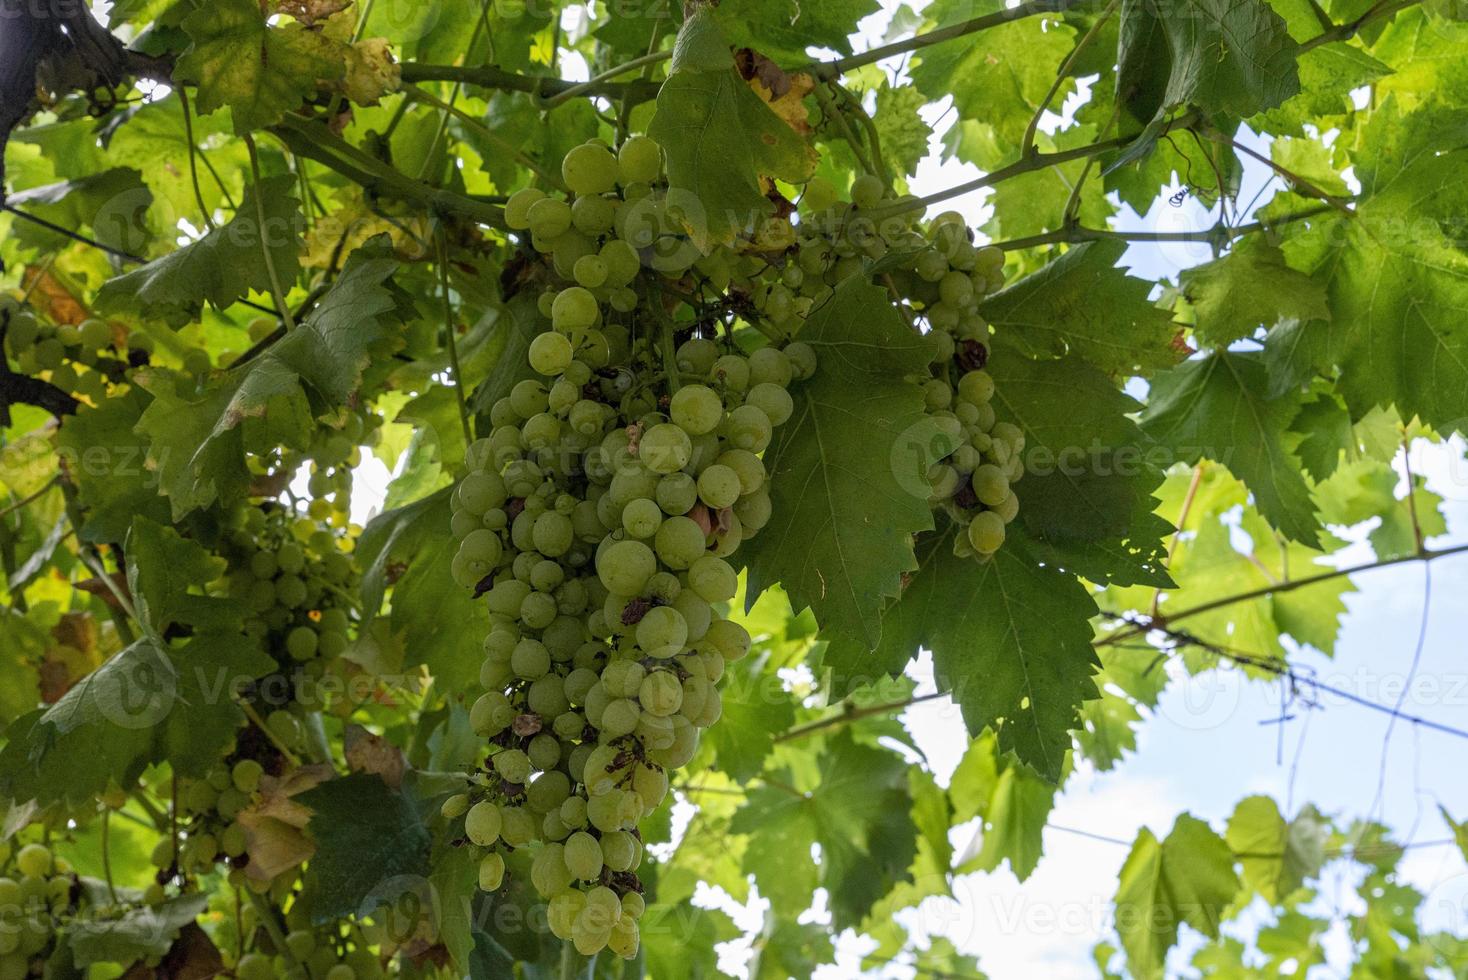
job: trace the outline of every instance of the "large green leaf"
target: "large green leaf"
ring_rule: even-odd
[[[1215,939],[1225,910],[1239,889],[1229,846],[1205,823],[1187,814],[1179,816],[1170,834],[1162,843],[1146,828],[1141,831],[1121,871],[1115,901],[1115,921],[1132,975],[1142,980],[1162,977],[1166,952],[1177,942],[1179,927],[1184,923]]]
[[[762,176],[803,183],[814,172],[818,159],[814,149],[767,105],[737,73],[727,41],[707,7],[696,6],[680,32],[671,74],[660,91],[648,133],[663,144],[670,187],[670,206],[695,242],[705,248],[716,242],[728,242],[774,208],[759,184]]]
[[[1330,321],[1324,283],[1287,266],[1280,249],[1264,239],[1247,238],[1224,257],[1182,272],[1181,280],[1182,294],[1193,307],[1196,336],[1209,345],[1224,346],[1282,321]]]
[[[288,284],[296,278],[303,226],[297,198],[293,194],[297,183],[291,175],[266,178],[260,185],[248,188],[234,219],[194,242],[175,250],[135,270],[108,281],[96,295],[96,307],[107,312],[134,312],[179,323],[196,318],[206,302],[221,310],[252,292],[267,293],[272,284],[264,252],[268,250],[279,278]],[[267,228],[263,240],[256,209],[257,198],[264,204]]]
[[[151,398],[143,387],[137,386],[104,399],[94,407],[84,405],[65,423],[57,437],[58,452],[65,462],[83,508],[84,522],[78,533],[88,542],[119,542],[126,536],[135,516],[143,516],[160,523],[170,520],[170,508],[159,490],[157,474],[145,466],[149,444],[134,431]]]
[[[1284,20],[1263,0],[1187,0],[1177,7],[1164,9],[1143,1],[1123,4],[1122,44],[1119,52],[1119,92],[1141,122],[1167,109],[1189,103],[1243,117],[1277,106],[1301,89],[1296,60],[1299,44],[1289,36]]]
[[[1116,268],[1126,248],[1120,241],[1089,242],[1071,249],[1037,272],[1015,282],[981,303],[981,311],[999,331],[1004,341],[1033,356],[1058,356],[1070,351],[1104,370],[1117,373],[1170,366],[1178,357],[1172,342],[1177,330],[1169,314],[1148,300],[1149,284]]]
[[[1307,807],[1292,821],[1287,822],[1269,796],[1255,795],[1240,801],[1229,821],[1225,839],[1241,864],[1244,883],[1272,903],[1282,902],[1308,879],[1317,875],[1326,857],[1325,846],[1330,826],[1313,808]]]
[[[418,888],[430,871],[429,858],[432,838],[418,803],[402,788],[389,787],[377,774],[357,773],[341,779],[329,780],[296,798],[313,812],[307,829],[317,846],[307,874],[307,902],[318,921],[330,921],[354,915],[368,915],[380,904],[390,904],[405,892]]]
[[[859,923],[868,910],[897,882],[906,878],[909,864],[916,851],[917,829],[912,820],[905,761],[900,756],[858,743],[847,733],[834,737],[820,760],[819,780],[808,793],[797,792],[788,785],[768,784],[755,789],[729,826],[732,833],[751,835],[744,866],[782,914],[798,915],[809,903],[812,887],[818,882],[829,890],[832,915],[838,929]],[[811,876],[798,870],[813,843],[821,845],[823,860]]]
[[[153,908],[143,906],[127,909],[119,917],[91,916],[81,917],[66,930],[65,938],[76,965],[110,964],[129,965],[139,960],[162,957],[168,952],[182,929],[192,924],[208,906],[209,894],[200,892],[179,896]]]
[[[807,49],[814,47],[851,53],[850,37],[861,19],[880,9],[876,0],[829,0],[814,4],[791,0],[725,0],[716,7],[719,22],[734,45],[754,48],[771,57],[796,63],[807,56]]]
[[[904,378],[925,371],[931,355],[930,341],[908,328],[881,289],[853,277],[837,288],[834,297],[811,315],[800,336],[816,350],[820,365],[816,376],[795,388],[795,414],[777,434],[765,457],[772,483],[773,519],[740,553],[749,566],[750,602],[772,584],[783,584],[795,608],[811,607],[824,630],[846,635],[873,649],[881,638],[881,607],[899,592],[902,575],[914,568],[911,535],[933,527],[926,496],[899,478],[904,440],[923,430],[923,399],[919,388]]]
[[[390,580],[394,580],[389,628],[408,656],[404,666],[427,665],[437,680],[459,691],[476,686],[482,655],[482,638],[488,630],[488,610],[452,578],[451,564],[458,545],[450,533],[449,490],[444,490],[422,500],[379,516],[365,529],[359,550],[363,568],[364,609],[374,613],[379,609]]]
[[[128,786],[150,765],[167,761],[181,775],[202,776],[217,760],[245,718],[231,697],[238,684],[263,676],[275,663],[238,634],[202,634],[178,649],[164,649],[152,640],[140,640],[109,660],[48,709],[22,717],[8,728],[6,745],[0,752],[0,796],[46,803],[63,799],[79,804],[106,790],[110,782]]]
[[[198,84],[196,101],[199,112],[207,114],[226,107],[231,110],[236,132],[242,135],[274,124],[315,92],[318,83],[339,80],[345,72],[344,46],[298,23],[272,24],[265,7],[254,0],[215,0],[198,8],[181,25],[193,43],[178,61],[175,74],[179,80]]]
[[[207,595],[204,586],[222,577],[226,563],[196,542],[182,537],[172,528],[138,515],[134,520],[125,544],[128,587],[141,622],[157,636],[163,636],[171,625],[179,625],[208,630],[226,630],[239,627],[243,615],[238,603],[223,597]]]
[[[1026,475],[1014,489],[1021,503],[1020,520],[1027,533],[1042,547],[1053,551],[1067,566],[1097,581],[1145,581],[1166,585],[1162,540],[1171,527],[1151,514],[1156,505],[1152,493],[1162,480],[1160,469],[1144,449],[1146,439],[1131,417],[1141,406],[1098,370],[1074,355],[1055,360],[1036,360],[1003,346],[997,346],[987,368],[996,381],[995,409],[999,418],[1016,424],[1026,435]]]
[[[257,358],[226,373],[199,391],[188,378],[168,372],[140,372],[137,381],[155,397],[139,421],[138,430],[150,438],[149,460],[171,502],[175,518],[218,500],[240,497],[248,481],[241,428],[252,420],[278,444],[304,449],[319,418],[347,405],[372,358],[388,352],[397,341],[404,311],[401,295],[389,281],[398,264],[380,243],[371,243],[353,254],[336,282],[309,317]]]
[[[1055,802],[1056,789],[1055,785],[1011,758],[1004,759],[989,797],[982,809],[982,829],[959,862],[959,871],[964,872],[975,870],[994,871],[1006,860],[1017,880],[1025,881],[1038,865],[1043,849],[1043,832]]]
[[[949,533],[929,537],[921,550],[919,568],[910,578],[900,600],[886,612],[877,663],[904,662],[921,648],[931,649],[939,685],[951,692],[973,734],[990,727],[998,731],[1000,751],[1011,751],[1052,782],[1060,778],[1082,701],[1098,696],[1091,676],[1099,664],[1093,650],[1090,620],[1098,611],[1086,588],[1070,574],[1038,563],[1017,534],[988,562],[954,556]]]
[[[1266,366],[1261,354],[1220,352],[1187,362],[1154,379],[1151,397],[1141,422],[1144,431],[1173,454],[1174,461],[1194,464],[1206,458],[1223,463],[1250,488],[1261,512],[1275,528],[1297,541],[1319,547],[1320,529],[1300,460],[1290,449],[1285,435],[1301,404],[1293,397],[1269,398]]]
[[[1390,106],[1383,110],[1384,124],[1372,130],[1363,179],[1365,197],[1353,218],[1331,218],[1310,236],[1329,245],[1321,273],[1328,278],[1329,298],[1336,326],[1327,336],[1330,358],[1339,368],[1338,388],[1357,419],[1376,406],[1394,406],[1403,417],[1419,416],[1426,423],[1445,430],[1465,428],[1468,411],[1468,262],[1457,228],[1468,218],[1468,191],[1459,179],[1468,151],[1438,152],[1432,141],[1415,145],[1384,123],[1407,128],[1432,125],[1431,120],[1397,116]]]
[[[922,49],[919,62],[912,71],[913,84],[932,101],[951,96],[961,117],[986,120],[1009,144],[1018,145],[1027,125],[1055,80],[1056,73],[1073,46],[1076,31],[1056,16],[1033,16],[1006,23],[956,41]],[[925,12],[940,28],[1003,9],[1003,5],[992,0],[938,0]]]

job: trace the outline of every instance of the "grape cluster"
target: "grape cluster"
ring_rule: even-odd
[[[5,324],[4,352],[19,374],[41,377],[67,393],[96,402],[105,397],[118,370],[129,366],[121,359],[135,353],[145,356],[153,349],[151,338],[141,332],[130,334],[125,343],[117,343],[112,326],[100,319],[90,318],[78,323],[53,324],[43,320],[30,310],[22,308],[12,296],[0,297],[0,312]]]
[[[152,862],[163,881],[177,874],[198,875],[210,872],[221,859],[227,861],[234,872],[245,864],[248,839],[244,826],[238,822],[239,815],[257,799],[266,766],[252,757],[224,761],[200,779],[179,779],[177,787],[181,834],[177,842],[170,836],[160,840],[153,850]],[[279,769],[279,760],[266,759],[275,768]],[[239,875],[237,884],[248,880]]]
[[[74,911],[79,900],[77,880],[64,860],[56,858],[48,848],[39,844],[27,844],[14,854],[13,871],[15,877],[0,876],[0,980],[19,980],[43,976],[45,955],[54,942],[60,922]]]
[[[354,540],[277,505],[243,506],[233,513],[221,549],[228,565],[226,581],[230,597],[243,603],[247,613],[244,630],[251,638],[262,641],[287,676],[301,675],[319,681],[348,647],[353,626],[353,600],[359,573],[348,553]]]
[[[299,460],[289,459],[282,464],[290,468],[297,462],[309,466],[308,491],[312,499],[307,508],[308,515],[315,520],[329,523],[338,528],[346,527],[349,520],[353,483],[353,471],[362,463],[362,447],[373,447],[380,442],[384,417],[360,405],[350,412],[341,428],[317,428],[312,444]]]
[[[720,611],[736,595],[737,576],[727,557],[768,523],[771,508],[762,453],[795,407],[786,386],[814,371],[815,353],[804,344],[761,347],[746,356],[730,343],[691,335],[675,348],[661,290],[686,275],[688,264],[666,261],[641,220],[628,218],[638,203],[659,199],[660,149],[647,138],[633,137],[616,153],[594,141],[570,151],[562,168],[573,202],[523,190],[507,204],[507,223],[524,232],[561,280],[540,302],[551,326],[531,341],[527,362],[535,375],[519,382],[489,410],[492,432],[469,450],[471,471],[453,493],[454,577],[486,602],[493,622],[470,724],[493,745],[489,761],[469,792],[448,799],[443,811],[483,853],[479,884],[494,891],[505,877],[504,851],[536,844],[530,877],[548,904],[550,930],[588,956],[607,948],[627,958],[636,954],[643,901],[636,872],[643,855],[637,824],[664,802],[671,771],[687,764],[722,709],[717,685],[728,663],[748,653],[750,636]]]
[[[884,271],[875,280],[900,300],[911,321],[936,340],[935,353],[928,374],[912,379],[923,386],[928,416],[937,433],[935,457],[926,474],[934,507],[943,510],[965,532],[954,539],[959,555],[989,557],[1003,545],[1007,525],[1017,518],[1020,503],[1012,487],[1023,477],[1024,434],[1015,424],[998,421],[994,407],[995,383],[986,370],[992,331],[979,306],[984,297],[1003,286],[1004,253],[995,247],[976,247],[964,219],[954,211],[940,215],[924,227],[915,220],[916,209],[881,219],[882,209],[901,202],[883,199],[882,183],[867,174],[854,182],[851,204],[832,203],[828,195],[817,194],[799,228],[796,259],[787,269],[779,286],[799,288],[800,296],[787,301],[776,285],[766,288],[764,309],[773,304],[781,309],[804,300],[818,302],[840,281],[863,272],[870,260],[883,260]]]
[[[354,925],[336,925],[319,928],[311,928],[305,915],[288,917],[302,920],[284,936],[284,948],[268,952],[258,950],[246,953],[235,964],[233,974],[239,980],[381,980],[387,973],[381,960],[365,941],[360,928]]]

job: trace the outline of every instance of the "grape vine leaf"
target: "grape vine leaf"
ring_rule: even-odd
[[[1343,404],[1333,395],[1322,394],[1305,402],[1291,424],[1291,432],[1301,437],[1294,448],[1309,475],[1317,484],[1328,479],[1337,469],[1343,456],[1355,456],[1356,442],[1350,417]]]
[[[913,86],[892,86],[884,81],[876,93],[877,102],[873,120],[886,163],[894,167],[894,172],[904,175],[915,175],[919,162],[928,156],[933,129],[919,112],[928,102],[927,97]]]
[[[409,656],[406,666],[427,665],[440,682],[466,688],[476,685],[482,653],[481,638],[488,629],[488,610],[452,578],[451,563],[458,546],[449,531],[449,489],[444,490],[407,506],[378,516],[365,529],[359,549],[363,570],[364,608],[379,609],[386,584],[395,575],[390,620],[392,634],[400,639]]]
[[[138,430],[150,438],[149,463],[156,468],[163,491],[169,496],[175,519],[218,498],[233,499],[248,482],[241,425],[254,419],[285,445],[302,448],[317,419],[347,404],[372,358],[386,353],[400,339],[394,331],[410,307],[390,278],[398,267],[383,239],[375,239],[351,255],[340,276],[308,318],[253,360],[229,371],[198,393],[190,380],[169,372],[140,372],[137,381],[155,397],[139,421]]]
[[[178,649],[165,649],[145,638],[120,652],[66,693],[56,704],[18,719],[6,732],[6,745],[0,751],[0,794],[14,800],[34,799],[44,804],[63,799],[78,805],[105,791],[112,779],[124,786],[136,780],[149,765],[166,761],[182,776],[202,776],[217,760],[245,718],[231,698],[235,685],[265,675],[276,663],[238,634],[203,634]]]
[[[1162,977],[1166,952],[1176,943],[1180,925],[1184,922],[1211,938],[1217,938],[1223,914],[1239,889],[1229,845],[1204,822],[1185,813],[1179,816],[1167,838],[1160,843],[1150,830],[1142,828],[1120,872],[1118,890],[1114,899],[1116,928],[1125,950],[1131,974],[1142,980]]]
[[[959,872],[994,871],[1007,859],[1012,872],[1019,881],[1024,882],[1038,865],[1043,851],[1043,830],[1054,806],[1057,787],[1026,766],[1009,757],[1004,760],[989,797],[983,806],[981,829],[959,860]]]
[[[527,290],[509,301],[504,308],[491,311],[490,315],[494,316],[495,344],[500,351],[489,374],[473,393],[470,399],[470,408],[475,414],[486,418],[496,401],[507,396],[517,382],[535,376],[528,362],[528,350],[531,342],[548,325],[538,310],[535,291]]]
[[[1118,54],[1118,88],[1133,115],[1144,124],[1168,110],[1188,104],[1245,118],[1280,104],[1301,90],[1296,62],[1300,46],[1287,32],[1285,21],[1263,0],[1186,0],[1179,8],[1165,11],[1140,0],[1127,0],[1122,6],[1122,39]]]
[[[158,202],[167,206],[164,217],[167,226],[174,226],[181,217],[200,227],[204,226],[192,182],[183,176],[189,174],[191,142],[179,99],[171,97],[147,103],[127,115],[124,123],[113,132],[107,146],[108,159],[137,169]],[[210,146],[210,163],[218,171],[247,165],[247,156],[238,142]],[[219,134],[229,127],[226,117],[192,119],[192,139],[203,141]],[[216,208],[224,199],[224,193],[215,182],[200,180],[199,193],[207,207]]]
[[[138,960],[162,957],[167,954],[181,931],[195,921],[207,908],[210,896],[206,891],[175,897],[154,908],[143,906],[129,908],[116,918],[101,916],[83,916],[70,923],[65,931],[65,941],[77,967],[86,967],[95,964],[130,964]]]
[[[771,522],[741,550],[749,569],[748,606],[770,585],[782,584],[796,609],[811,608],[823,629],[845,635],[873,650],[881,639],[881,607],[899,593],[902,575],[914,567],[911,534],[933,527],[927,499],[899,480],[901,440],[924,419],[922,391],[904,377],[925,372],[931,357],[931,341],[908,328],[881,289],[854,277],[839,285],[831,299],[811,314],[799,337],[816,350],[821,367],[815,376],[794,388],[795,412],[766,452],[766,464],[771,476],[773,511]]]
[[[226,630],[239,627],[243,619],[239,604],[227,598],[205,594],[202,585],[218,580],[225,571],[226,563],[197,542],[181,536],[172,528],[138,515],[134,520],[125,543],[127,583],[136,610],[144,626],[158,636],[165,635],[170,626],[181,625],[204,630]]]
[[[380,775],[361,772],[325,782],[296,798],[313,811],[306,829],[317,847],[307,869],[306,902],[318,922],[371,914],[379,905],[393,902],[406,890],[411,890],[429,874],[432,839],[420,806],[411,795],[411,780],[400,789],[390,788]]]
[[[723,711],[719,723],[708,731],[706,738],[714,747],[718,768],[742,785],[757,777],[776,747],[770,735],[790,728],[795,722],[795,700],[780,684],[769,681],[777,675],[769,666],[770,657],[767,653],[759,656],[750,656],[728,668],[721,688]]]
[[[1227,825],[1225,841],[1241,863],[1243,883],[1272,904],[1285,901],[1293,892],[1318,873],[1325,860],[1329,825],[1313,807],[1305,807],[1292,821],[1286,821],[1272,798],[1256,794],[1239,802]]]
[[[179,323],[196,318],[206,301],[220,310],[253,292],[266,293],[272,284],[264,250],[268,250],[281,281],[293,282],[298,270],[298,256],[304,224],[295,195],[296,181],[292,175],[266,177],[259,185],[246,188],[240,207],[231,221],[189,244],[105,283],[98,292],[94,304],[99,311],[110,313],[131,312]],[[257,198],[266,211],[266,236],[262,242],[256,204]]]
[[[852,50],[850,39],[855,24],[880,8],[876,0],[829,0],[816,4],[790,0],[725,0],[716,7],[719,23],[735,45],[754,48],[774,59],[788,58],[794,64],[808,58],[807,49],[814,46],[849,54]]]
[[[692,980],[715,980],[724,976],[718,969],[718,945],[738,937],[740,932],[728,915],[721,910],[700,908],[685,900],[676,904],[649,906],[641,922],[647,977],[677,977]]]
[[[1074,46],[1075,30],[1054,15],[1022,18],[966,37],[961,43],[929,46],[921,52],[921,61],[910,71],[914,86],[935,102],[950,96],[961,118],[986,120],[1008,144],[1018,145],[1030,120],[1055,81],[1055,67],[1062,63]],[[1004,8],[991,0],[938,0],[925,12],[941,29]],[[1063,99],[1066,90],[1056,93]]]
[[[987,367],[996,382],[995,408],[997,416],[1018,426],[1026,435],[1026,475],[1015,488],[1021,502],[1020,522],[1035,543],[1067,567],[1097,581],[1168,583],[1162,541],[1172,528],[1153,513],[1157,503],[1152,495],[1163,475],[1145,450],[1147,439],[1131,417],[1141,406],[1098,370],[1074,355],[1055,360],[1034,360],[1006,346],[996,345]],[[1073,411],[1077,397],[1089,406],[1086,412]]]
[[[998,330],[1004,342],[1031,356],[1040,357],[1074,353],[1106,372],[1129,373],[1142,369],[1167,367],[1175,363],[1179,355],[1172,342],[1178,330],[1169,313],[1154,306],[1148,298],[1150,283],[1127,274],[1117,266],[1126,248],[1120,241],[1099,241],[1080,244],[1038,270],[981,302],[981,312]]]
[[[760,185],[760,177],[775,177],[791,183],[802,183],[814,173],[819,157],[806,140],[782,120],[739,76],[728,43],[708,7],[696,6],[680,31],[669,77],[662,86],[647,132],[664,147],[669,185],[669,206],[701,249],[729,241],[774,209]]]
[[[159,491],[155,474],[144,465],[148,450],[147,441],[133,431],[151,398],[143,388],[131,385],[127,390],[110,395],[95,406],[85,405],[63,425],[57,436],[58,451],[67,462],[68,471],[76,486],[84,517],[78,536],[90,543],[122,541],[136,516],[142,516],[162,524],[170,520],[170,507]]]
[[[231,110],[236,133],[242,136],[275,124],[315,93],[318,82],[334,82],[344,77],[344,46],[294,21],[272,26],[265,7],[254,0],[217,0],[200,7],[181,22],[192,43],[178,61],[174,75],[179,82],[197,82],[196,107],[202,115],[227,107]]]
[[[1400,135],[1384,130],[1381,124],[1368,130],[1362,177],[1364,196],[1352,219],[1330,218],[1311,237],[1333,244],[1322,266],[1337,327],[1324,338],[1341,375],[1336,387],[1357,419],[1377,405],[1393,405],[1404,417],[1419,416],[1425,423],[1449,430],[1464,428],[1468,410],[1468,331],[1463,319],[1468,307],[1468,257],[1449,229],[1468,218],[1468,194],[1458,177],[1468,158],[1468,148],[1436,153],[1436,145],[1399,145]],[[1391,117],[1402,128],[1427,127],[1432,120],[1397,114],[1389,106],[1377,115]]]
[[[1194,335],[1207,344],[1220,347],[1286,320],[1305,322],[1331,320],[1324,283],[1289,267],[1280,248],[1262,238],[1247,238],[1223,257],[1181,272],[1181,293],[1192,306],[1195,317]]]
[[[1260,512],[1277,529],[1294,540],[1319,548],[1320,532],[1309,487],[1302,474],[1302,464],[1287,445],[1285,435],[1301,404],[1297,397],[1268,398],[1267,370],[1261,354],[1220,351],[1192,360],[1154,378],[1151,399],[1141,418],[1142,430],[1174,454],[1174,460],[1194,464],[1205,458],[1223,463],[1250,488]]]
[[[918,551],[919,564],[898,601],[887,610],[876,660],[885,663],[913,656],[921,647],[932,651],[938,684],[953,695],[973,735],[992,727],[998,734],[999,751],[1011,752],[1050,781],[1060,779],[1081,703],[1098,695],[1091,676],[1099,664],[1092,646],[1091,618],[1099,612],[1087,589],[1071,574],[1034,560],[1020,531],[1012,527],[1011,537],[993,559],[983,563],[953,555],[950,531],[928,537]]]
[[[844,732],[832,738],[819,761],[819,782],[806,794],[766,783],[749,792],[747,804],[734,815],[729,832],[750,835],[744,866],[778,910],[796,915],[808,905],[815,883],[829,890],[832,915],[838,929],[859,923],[868,910],[899,881],[905,880],[916,849],[917,830],[911,815],[906,763],[897,755],[861,744]],[[813,843],[821,846],[824,859],[818,868],[809,868],[810,874],[793,871],[791,858],[808,854]]]

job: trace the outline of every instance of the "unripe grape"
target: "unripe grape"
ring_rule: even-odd
[[[968,529],[968,539],[975,551],[982,555],[992,555],[1002,546],[1005,538],[1005,523],[999,515],[990,510],[976,514]]]
[[[562,178],[574,194],[581,195],[601,194],[613,190],[619,177],[619,161],[605,146],[598,143],[591,142],[572,148],[562,162]]]
[[[484,891],[489,892],[497,891],[503,883],[505,872],[505,863],[503,857],[498,853],[489,853],[482,859],[479,866],[478,877],[479,888]]]
[[[508,227],[513,230],[528,230],[531,226],[530,211],[532,206],[544,199],[546,195],[539,188],[527,187],[511,195],[505,206],[505,220]]]
[[[862,174],[854,180],[850,190],[850,196],[853,204],[857,207],[863,209],[870,209],[876,207],[881,201],[885,192],[885,188],[880,178],[870,174]]]
[[[652,183],[660,177],[662,163],[662,153],[659,144],[651,138],[644,136],[631,136],[622,146],[618,154],[618,164],[620,181],[624,186],[637,183]]]

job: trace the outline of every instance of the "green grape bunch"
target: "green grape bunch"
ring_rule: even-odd
[[[948,211],[922,226],[903,199],[884,199],[881,183],[868,174],[855,181],[852,204],[833,203],[819,194],[801,224],[798,246],[801,293],[817,299],[847,276],[863,274],[872,262],[881,262],[883,271],[874,277],[906,311],[912,324],[936,341],[928,374],[911,379],[922,387],[928,428],[938,435],[924,474],[933,507],[943,512],[965,532],[955,537],[956,553],[986,559],[1003,547],[1007,526],[1019,516],[1019,500],[1014,488],[1024,475],[1025,434],[1016,424],[999,420],[994,405],[996,384],[986,370],[993,330],[979,309],[983,298],[1003,287],[1005,253],[996,247],[977,247],[963,217]],[[897,218],[868,218],[895,206]]]
[[[33,843],[20,847],[8,862],[0,864],[0,925],[0,980],[23,980],[50,975],[44,966],[64,924],[78,913],[82,895],[79,880],[65,860],[58,857],[45,845]]]
[[[78,322],[50,322],[34,310],[26,308],[11,295],[0,296],[0,320],[4,326],[3,354],[18,374],[41,378],[66,393],[98,404],[125,375],[129,368],[147,363],[154,346],[151,337],[137,330],[120,340],[112,325],[102,319],[90,317]]]
[[[378,953],[374,951],[365,927],[356,923],[333,923],[323,926],[313,926],[304,906],[297,903],[287,915],[287,923],[293,927],[283,937],[283,944],[277,948],[261,946],[243,954],[233,966],[233,975],[240,980],[381,980],[388,973]]]
[[[276,660],[280,671],[256,684],[256,696],[268,710],[321,709],[322,682],[331,671],[342,669],[340,657],[348,648],[356,628],[355,595],[360,573],[350,555],[355,540],[349,528],[346,534],[278,505],[242,506],[231,515],[220,549],[227,562],[225,587],[230,597],[242,601],[247,612],[243,630]],[[281,720],[281,731],[291,735],[290,725]]]
[[[687,764],[723,710],[717,685],[728,663],[748,653],[750,636],[723,613],[739,588],[731,556],[771,518],[768,476],[761,455],[794,410],[789,384],[815,371],[815,354],[807,344],[766,345],[747,352],[729,339],[700,336],[696,324],[672,322],[668,292],[687,285],[692,266],[664,261],[671,252],[621,222],[629,202],[656,197],[661,155],[656,143],[634,136],[616,153],[598,142],[575,148],[563,163],[571,202],[527,190],[510,199],[506,217],[561,280],[539,303],[548,327],[530,342],[527,358],[531,373],[491,406],[491,434],[469,447],[470,472],[454,491],[452,529],[459,543],[452,574],[487,605],[492,623],[480,677],[485,692],[471,707],[471,725],[491,746],[487,764],[468,789],[444,803],[444,816],[463,823],[463,838],[481,851],[480,886],[493,892],[504,880],[508,850],[532,847],[531,881],[548,903],[550,929],[588,956],[607,948],[627,958],[636,955],[644,901],[636,873],[644,855],[638,824],[662,805],[669,792],[669,773]]]

